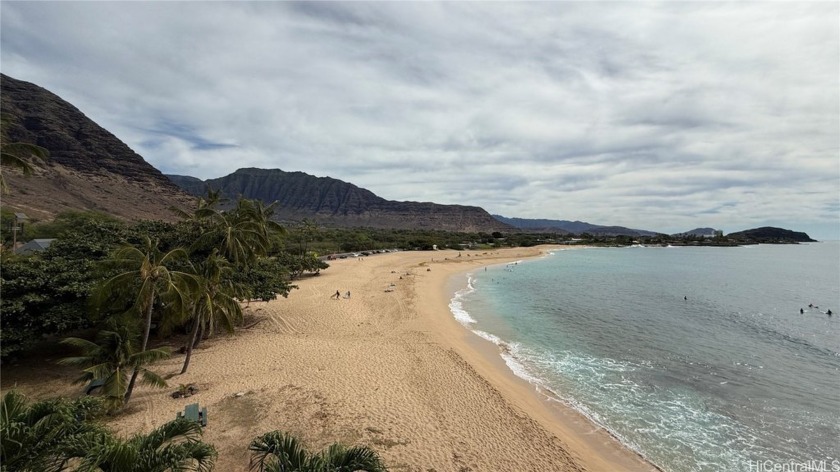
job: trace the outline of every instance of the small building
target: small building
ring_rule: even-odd
[[[56,238],[52,238],[50,239],[34,239],[26,243],[16,250],[16,254],[26,254],[43,251],[47,249]]]

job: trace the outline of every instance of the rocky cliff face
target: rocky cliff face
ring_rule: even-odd
[[[2,113],[9,123],[3,131],[3,139],[9,142],[25,142],[39,145],[49,151],[51,157],[43,162],[37,162],[35,175],[25,178],[10,170],[4,170],[4,176],[10,188],[10,194],[3,196],[3,206],[27,213],[31,218],[48,219],[59,212],[67,210],[97,210],[127,219],[175,219],[167,209],[171,206],[187,207],[192,205],[192,199],[115,136],[92,121],[79,110],[56,95],[38,86],[0,74]]]
[[[278,201],[277,218],[284,220],[297,220],[308,218],[326,225],[339,226],[411,229],[421,228],[468,232],[479,231],[510,231],[514,228],[496,220],[480,207],[416,202],[399,202],[386,200],[365,189],[343,181],[327,177],[317,177],[300,172],[287,172],[277,169],[270,170],[249,168],[239,170],[227,176],[202,182],[195,178],[182,176],[168,176],[173,182],[194,195],[204,195],[208,187],[220,191],[228,198],[244,197],[258,199],[268,203]]]

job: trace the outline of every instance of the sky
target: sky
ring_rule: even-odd
[[[243,167],[276,168],[345,180],[387,199],[473,205],[509,217],[563,219],[673,233],[708,226],[728,232],[768,225],[808,232],[818,239],[840,239],[840,3],[836,2],[401,2],[22,2],[0,1],[0,71],[42,86],[70,102],[165,173],[216,179]]]

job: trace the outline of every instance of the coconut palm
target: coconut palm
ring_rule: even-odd
[[[67,441],[79,437],[105,431],[103,427],[93,421],[103,413],[100,399],[88,397],[70,401],[63,399],[45,400],[30,404],[25,396],[14,389],[4,394],[0,406],[0,462],[2,470],[35,471],[45,471],[62,470],[65,460],[60,451]]]
[[[3,471],[56,472],[67,470],[98,472],[124,471],[128,472],[211,471],[216,457],[214,446],[200,442],[201,428],[197,423],[182,419],[174,420],[146,434],[137,434],[127,440],[120,440],[95,420],[102,414],[99,399],[87,397],[71,401],[64,399],[45,400],[30,404],[24,395],[12,390],[4,395],[0,407],[0,435],[2,447],[0,462]]]
[[[278,431],[273,431],[264,434],[254,439],[249,446],[251,453],[250,470],[261,472],[381,472],[387,470],[376,452],[368,447],[363,446],[347,448],[338,444],[334,444],[327,449],[316,454],[312,454],[305,450],[297,438],[286,433]]]
[[[146,349],[152,322],[152,316],[156,303],[160,302],[165,308],[168,315],[179,317],[188,309],[191,298],[198,288],[200,280],[195,275],[184,249],[177,248],[163,254],[149,237],[145,237],[144,250],[131,246],[126,246],[114,252],[105,263],[121,268],[122,272],[104,282],[94,293],[94,303],[100,306],[127,295],[133,298],[129,311],[141,315],[144,321],[141,351]],[[188,268],[186,272],[174,269],[179,266]]]
[[[209,186],[207,189],[207,197],[198,197],[196,207],[192,213],[173,206],[169,209],[183,219],[189,221],[199,221],[208,217],[219,203],[223,202],[221,195],[221,190],[214,191]]]
[[[270,220],[274,208],[274,204],[266,206],[260,201],[239,198],[235,208],[229,211],[222,211],[207,207],[200,212],[201,218],[209,224],[203,236],[197,240],[192,249],[204,250],[215,247],[219,249],[220,253],[237,266],[246,266],[252,264],[257,257],[266,255],[271,243],[271,235],[275,233],[281,233],[285,230],[277,223]]]
[[[233,269],[230,264],[215,248],[205,261],[198,264],[197,270],[201,277],[199,290],[192,306],[193,328],[187,346],[187,351],[181,374],[185,373],[189,365],[193,349],[206,331],[211,337],[217,327],[221,327],[228,332],[233,332],[235,324],[242,320],[242,310],[235,297],[236,291],[229,277]]]
[[[165,380],[144,367],[152,363],[170,357],[170,352],[165,348],[137,351],[137,336],[128,324],[112,325],[111,330],[99,331],[95,343],[84,339],[69,337],[60,342],[82,350],[81,356],[64,358],[58,361],[59,364],[79,367],[83,368],[82,374],[73,383],[85,383],[98,379],[103,379],[102,393],[108,405],[113,409],[119,408],[130,399],[134,385],[132,381],[138,374],[142,374],[142,383],[161,388],[168,386]]]
[[[63,456],[74,459],[74,470],[81,472],[160,472],[188,471],[207,472],[212,470],[217,454],[214,447],[201,441],[201,426],[197,423],[181,418],[169,422],[147,434],[137,434],[126,440],[121,440],[108,433],[95,433],[77,436],[63,445],[62,450]]]
[[[236,265],[247,265],[253,262],[257,256],[264,253],[269,242],[264,236],[264,230],[258,223],[247,216],[235,211],[214,211],[208,218],[211,223],[211,227],[197,243],[202,244],[210,243],[212,247],[218,247],[221,254]]]
[[[276,201],[266,206],[263,201],[259,200],[240,199],[238,202],[237,212],[246,216],[256,223],[262,232],[265,239],[268,240],[272,234],[285,234],[286,231],[284,227],[271,219],[274,213],[274,209],[279,203]]]
[[[163,254],[149,238],[145,237],[145,247],[142,251],[132,246],[126,246],[116,251],[106,263],[121,268],[122,272],[104,282],[94,293],[94,304],[101,306],[127,295],[133,298],[129,312],[143,316],[143,335],[140,351],[146,351],[151,327],[153,310],[158,301],[163,306],[170,317],[183,319],[189,307],[190,301],[199,288],[199,280],[194,274],[185,250],[178,248]],[[126,392],[127,397],[131,396],[139,371],[135,370],[131,377]],[[174,270],[176,263],[188,268],[189,272]]]

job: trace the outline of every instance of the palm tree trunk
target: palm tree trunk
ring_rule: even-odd
[[[144,335],[141,350],[141,352],[146,350],[150,333],[152,314],[154,299],[154,292],[151,292],[149,296],[148,304],[145,315],[145,320]],[[133,391],[139,373],[139,369],[135,368],[125,394],[124,399],[124,404],[128,402]]]
[[[144,337],[142,342],[141,351],[145,351],[146,350],[150,333],[152,314],[154,299],[154,292],[152,291],[149,296],[148,304],[145,315]]]
[[[198,346],[203,339],[204,337],[204,323],[202,322],[198,324],[200,326],[198,335],[196,337],[193,341],[193,348],[198,347]]]
[[[192,331],[190,339],[187,345],[187,350],[185,359],[184,364],[182,370],[179,374],[183,374],[187,371],[190,361],[194,346],[199,330],[201,324],[201,320],[197,315]]]
[[[135,368],[134,370],[125,394],[123,404],[125,405],[129,400],[132,394],[135,383],[137,378],[139,374],[139,369]]]

